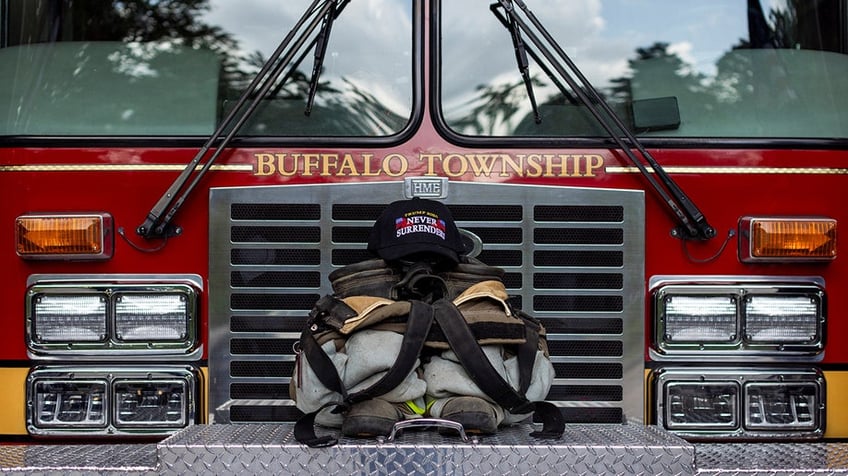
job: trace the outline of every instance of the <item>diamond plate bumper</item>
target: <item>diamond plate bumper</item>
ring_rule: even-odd
[[[271,425],[218,425],[195,425],[157,444],[62,445],[0,446],[0,473],[35,474],[122,474],[139,475],[184,474],[549,474],[696,474],[704,475],[753,474],[789,475],[794,474],[848,474],[848,443],[749,444],[691,444],[656,427],[636,425],[569,425],[563,438],[557,441],[537,440],[528,436],[530,425],[501,430],[498,435],[464,443],[459,438],[441,435],[431,430],[406,430],[393,442],[341,439],[338,446],[317,449],[307,448],[294,441],[291,424]]]

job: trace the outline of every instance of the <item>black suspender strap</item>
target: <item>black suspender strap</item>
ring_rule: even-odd
[[[516,392],[494,368],[477,342],[462,315],[452,302],[444,299],[434,302],[435,319],[444,333],[451,348],[457,356],[465,370],[482,391],[500,405],[515,414],[527,413],[535,410],[543,425],[543,430],[531,433],[531,436],[542,438],[560,438],[564,431],[564,420],[557,407],[548,402],[529,402],[523,395]]]
[[[431,306],[423,302],[412,300],[407,322],[407,327],[402,340],[400,352],[392,366],[381,379],[366,389],[351,395],[345,400],[349,403],[356,403],[383,395],[400,385],[414,368],[416,361],[419,357],[433,320],[434,311]]]
[[[335,406],[334,412],[344,412],[353,404],[377,397],[394,389],[412,372],[419,357],[434,318],[434,312],[431,306],[420,301],[411,301],[411,307],[407,322],[407,328],[402,341],[400,352],[392,366],[380,380],[364,390],[348,395],[333,363],[308,330],[303,332],[301,338],[302,351],[308,363],[323,385],[329,389],[341,394],[343,402],[332,402],[324,405],[317,410],[301,417],[295,424],[294,435],[296,440],[311,447],[335,446],[337,440],[329,436],[317,437],[314,430],[315,420],[317,413],[328,407]]]

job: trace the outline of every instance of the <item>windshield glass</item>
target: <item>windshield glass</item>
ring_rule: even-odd
[[[584,74],[636,134],[643,137],[848,138],[848,44],[846,0],[727,0],[695,1],[665,0],[526,0],[527,5]],[[562,79],[553,80],[532,56],[535,49],[525,33],[523,38],[531,57],[529,73],[542,122],[536,123],[526,85],[517,65],[510,32],[499,20],[486,3],[475,0],[454,0],[440,2],[441,113],[444,121],[454,133],[479,137],[568,137],[605,136],[604,132]],[[467,18],[475,18],[475,28],[468,28]]]
[[[59,136],[186,136],[211,134],[263,64],[311,2],[306,0],[267,1],[261,0],[108,1],[98,0],[0,0],[0,135]],[[240,134],[270,136],[389,136],[399,132],[409,123],[413,104],[413,61],[412,9],[410,0],[374,0],[366,2],[351,1],[333,24],[310,115],[304,116],[313,70],[313,48],[307,50],[318,33],[317,28],[305,42],[303,60],[284,85],[275,85]],[[392,28],[374,28],[377,22]]]

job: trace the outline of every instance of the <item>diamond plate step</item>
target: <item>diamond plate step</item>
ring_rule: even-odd
[[[655,428],[638,425],[569,425],[561,440],[538,440],[527,436],[534,429],[529,425],[501,429],[496,436],[482,437],[475,443],[463,443],[458,437],[442,436],[431,430],[407,431],[391,443],[365,440],[341,439],[337,446],[315,449],[303,447],[294,440],[291,425],[198,425],[171,437],[159,445],[160,469],[167,473],[208,472],[218,474],[448,474],[558,474],[567,473],[590,474],[694,474],[694,448],[683,440]]]

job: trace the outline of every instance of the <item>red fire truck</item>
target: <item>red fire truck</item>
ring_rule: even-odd
[[[365,259],[368,230],[388,202],[418,196],[447,203],[477,259],[503,269],[511,302],[544,323],[556,378],[548,397],[567,421],[567,434],[558,442],[523,441],[487,446],[549,456],[504,463],[466,455],[456,461],[456,472],[525,465],[565,473],[594,446],[654,457],[586,469],[630,472],[651,458],[679,472],[744,468],[753,453],[782,456],[759,461],[755,467],[846,469],[848,349],[840,344],[848,332],[848,269],[837,245],[838,223],[848,221],[848,3],[844,0],[722,0],[696,3],[673,0],[306,0],[271,2],[259,0],[0,0],[0,258],[3,331],[0,349],[0,454],[5,468],[75,467],[74,449],[113,468],[127,454],[154,458],[149,469],[226,472],[234,461],[259,461],[251,443],[274,453],[272,472],[297,472],[280,453],[331,472],[317,452],[287,442],[287,429],[301,415],[288,392],[298,341],[314,303],[330,291],[329,273]],[[466,444],[425,431],[413,432],[423,453],[485,447],[486,439]],[[389,442],[340,444],[349,460],[407,454]]]

